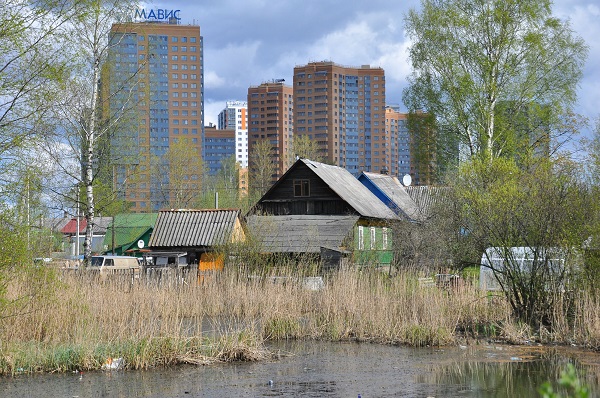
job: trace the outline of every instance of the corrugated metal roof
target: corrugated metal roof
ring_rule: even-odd
[[[105,234],[108,226],[112,220],[112,217],[94,217],[94,223],[92,227],[92,233],[95,235],[100,235]],[[72,218],[63,226],[60,232],[64,234],[71,234],[73,235],[77,233],[77,218]],[[87,225],[87,220],[82,217],[79,221],[79,234],[85,234],[86,229]]]
[[[368,172],[363,172],[364,176],[366,177],[374,184],[387,196],[389,200],[396,204],[408,219],[414,221],[422,221],[424,218],[421,213],[417,204],[406,191],[404,187],[396,177],[388,175]]]
[[[307,159],[299,159],[303,162],[335,192],[362,216],[366,217],[382,219],[398,219],[397,215],[380,200],[354,176],[344,168],[312,161]]]
[[[239,218],[240,210],[218,210],[168,210],[160,211],[149,243],[149,247],[202,247],[222,245],[228,243],[232,235],[236,223]]]
[[[443,203],[449,201],[448,197],[450,193],[449,188],[444,187],[422,186],[407,186],[406,191],[418,206],[420,211],[424,218],[429,218],[433,216],[435,206],[445,204]]]
[[[259,243],[263,251],[271,253],[289,252],[294,253],[319,253],[322,247],[333,249],[339,249],[344,239],[349,235],[359,218],[358,216],[334,216],[312,215],[261,216],[248,216],[247,224],[250,232]]]

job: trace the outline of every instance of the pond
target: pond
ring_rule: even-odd
[[[413,348],[361,343],[295,342],[269,344],[270,349],[281,354],[279,358],[263,362],[219,364],[204,366],[182,366],[144,371],[103,371],[72,374],[19,375],[15,377],[0,379],[0,396],[15,397],[277,397],[408,397],[536,397],[539,386],[545,381],[556,380],[568,362],[575,364],[582,378],[591,388],[593,397],[599,390],[600,354],[574,348],[523,347],[489,344],[481,344],[469,347]]]

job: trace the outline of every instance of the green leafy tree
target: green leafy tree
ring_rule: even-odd
[[[250,161],[250,167],[249,171],[250,175],[250,191],[252,196],[259,199],[271,187],[274,182],[274,176],[276,172],[276,164],[272,146],[267,138],[259,141],[251,148],[249,157]]]
[[[0,157],[3,161],[1,167],[6,168],[11,164],[6,160],[20,157],[12,150],[24,147],[28,138],[38,134],[37,125],[47,117],[52,102],[49,100],[55,96],[54,83],[62,81],[67,60],[56,56],[55,45],[65,26],[80,9],[77,3],[48,1],[44,0],[33,2],[26,0],[6,0],[0,3]]]
[[[588,49],[583,40],[575,36],[569,24],[552,17],[550,0],[422,0],[420,10],[412,9],[406,17],[406,29],[411,40],[410,56],[413,72],[409,79],[410,84],[403,94],[404,102],[412,113],[421,110],[434,116],[437,124],[436,130],[457,135],[467,155],[483,154],[490,159],[501,155],[512,138],[517,127],[507,122],[517,114],[521,123],[524,116],[542,126],[546,132],[561,133],[556,125],[568,112],[576,100],[576,91]]]
[[[179,138],[177,142],[173,142],[165,154],[161,156],[153,155],[151,159],[151,171],[152,179],[155,183],[156,192],[162,201],[161,207],[178,208],[190,208],[197,202],[201,194],[201,176],[203,172],[203,164],[200,153],[194,150],[190,140],[186,138]]]
[[[463,265],[478,264],[487,247],[498,247],[504,259],[503,265],[492,264],[488,265],[502,288],[517,319],[535,327],[552,325],[552,309],[569,283],[579,265],[577,250],[586,238],[589,216],[588,196],[579,179],[576,165],[565,159],[554,161],[532,157],[525,168],[513,159],[499,158],[492,161],[478,158],[462,165],[453,187],[457,223],[453,229],[462,232],[455,242],[456,256]],[[511,250],[510,247],[527,247],[533,252],[531,261],[525,267]],[[555,261],[557,253],[565,261],[559,266]],[[569,297],[563,297],[565,303],[573,304]]]
[[[559,386],[568,393],[564,397],[582,398],[586,398],[590,396],[590,389],[583,383],[578,375],[574,365],[569,363],[564,371],[561,372],[560,378],[558,381]],[[542,398],[560,398],[564,396],[560,393],[555,391],[550,382],[545,382],[538,390]]]
[[[290,151],[291,155],[291,163],[295,162],[296,156],[302,158],[309,159],[318,162],[322,162],[326,159],[323,152],[319,146],[318,141],[314,140],[311,140],[307,134],[301,135],[295,135],[293,141],[293,145]]]

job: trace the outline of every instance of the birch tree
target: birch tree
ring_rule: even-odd
[[[92,253],[92,236],[97,200],[94,189],[99,183],[98,178],[106,162],[112,138],[116,131],[124,126],[134,127],[136,94],[138,75],[134,70],[117,88],[103,85],[103,80],[110,72],[110,51],[113,46],[119,45],[119,41],[111,38],[110,32],[113,24],[130,17],[134,4],[127,0],[89,0],[84,2],[86,6],[71,23],[65,37],[64,55],[70,59],[68,77],[59,88],[62,97],[53,104],[52,126],[47,127],[54,130],[55,135],[47,141],[45,149],[61,168],[63,173],[65,186],[53,188],[54,193],[64,198],[66,202],[76,202],[78,208],[82,209],[86,222],[84,246],[84,258],[87,265]],[[120,95],[118,108],[109,106],[110,101],[116,94]]]
[[[36,2],[25,0],[7,0],[0,2],[0,184],[0,194],[3,200],[12,194],[12,189],[18,180],[19,160],[27,156],[28,145],[40,134],[39,126],[48,115],[56,92],[54,84],[63,80],[67,60],[57,54],[57,43],[65,27],[80,10],[78,3],[43,0]]]
[[[508,123],[516,114],[527,115],[527,120],[543,120],[542,126],[544,133],[549,133],[560,118],[567,113],[576,101],[576,92],[588,50],[583,40],[575,35],[568,22],[553,17],[550,0],[422,0],[420,10],[411,9],[405,18],[407,35],[412,42],[409,55],[413,70],[409,80],[409,86],[403,93],[404,102],[411,112],[424,111],[433,114],[441,130],[458,134],[467,155],[483,154],[490,159],[501,156],[514,135],[524,127]]]

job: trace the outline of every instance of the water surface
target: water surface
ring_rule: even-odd
[[[93,372],[78,374],[21,375],[11,378],[0,379],[0,396],[5,397],[235,397],[357,397],[460,397],[536,397],[539,386],[546,380],[555,380],[568,362],[575,364],[593,391],[592,396],[599,391],[600,354],[571,348],[519,347],[496,345],[480,345],[471,347],[427,348],[412,348],[361,343],[289,342],[272,344],[269,348],[282,354],[278,359],[254,363],[217,364],[208,366],[181,366],[143,371]]]

